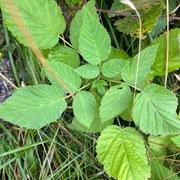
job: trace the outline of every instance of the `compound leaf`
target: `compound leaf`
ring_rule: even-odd
[[[19,10],[20,13],[24,22],[30,33],[40,49],[44,49],[51,48],[57,44],[59,39],[59,34],[63,33],[65,29],[65,21],[60,8],[54,0],[30,0],[32,1],[26,0],[21,0],[17,1],[14,1]],[[28,41],[29,37],[23,37],[22,32],[24,28],[23,26],[18,28],[13,19],[17,17],[16,13],[12,18],[10,14],[13,12],[12,6],[9,3],[7,6],[3,5],[8,3],[7,0],[0,0],[1,8],[3,12],[4,20],[5,24],[12,33],[18,40],[18,41],[26,46],[30,45],[29,44]]]
[[[134,128],[129,127],[122,129],[121,130],[118,126],[112,125],[111,125],[101,132],[101,134],[97,142],[96,150],[98,159],[104,166],[104,168],[108,175],[118,179],[120,180],[124,180],[128,179],[132,180],[134,179],[143,180],[147,180],[150,176],[150,168],[148,165],[148,163],[146,155],[146,151],[144,143],[141,137],[138,133]]]
[[[93,79],[95,78],[99,75],[100,71],[98,66],[90,64],[86,64],[84,65],[83,65],[79,67],[76,69],[75,70],[76,73],[78,74],[82,77],[88,79]]]
[[[121,88],[114,86],[116,87],[113,87],[109,90],[106,93],[102,99],[100,109],[100,116],[103,122],[104,122],[111,119],[115,117],[124,111],[128,106],[131,102],[132,98],[132,94],[130,89],[129,86],[119,87]]]
[[[76,118],[77,118],[80,123],[88,128],[90,128],[91,125],[94,119],[96,112],[97,103],[95,98],[93,94],[89,92],[83,91],[79,91],[75,96],[73,102],[73,110],[75,117]]]
[[[133,110],[133,117],[136,125],[138,125],[143,132],[148,134],[149,133],[155,135],[161,135],[179,133],[180,131],[180,121],[179,121],[176,113],[177,103],[177,99],[175,95],[171,92],[163,87],[154,84],[150,84],[145,87],[144,91],[138,94],[135,99]]]
[[[9,122],[19,126],[31,129],[39,129],[48,124],[54,121],[61,116],[62,112],[66,109],[66,102],[64,99],[64,92],[55,87],[48,85],[39,85],[37,86],[26,86],[22,88],[21,88],[17,91],[1,105],[0,106],[0,118],[4,119]]]

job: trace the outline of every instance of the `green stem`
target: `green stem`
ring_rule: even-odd
[[[112,37],[114,40],[114,42],[117,48],[120,49],[120,47],[117,39],[115,34],[111,23],[109,19],[105,16],[107,22],[109,26],[112,36]]]
[[[14,62],[12,54],[12,52],[8,50],[8,54],[11,66],[14,76],[15,79],[18,86],[19,88],[20,86],[20,82],[18,76],[18,75]],[[10,42],[8,33],[7,29],[3,24],[5,37],[6,43],[6,45],[9,46]]]
[[[166,13],[167,17],[167,21],[166,24],[167,22],[166,28],[167,26],[166,33],[166,63],[165,78],[164,87],[167,88],[167,84],[168,74],[169,60],[169,0],[166,0],[166,6],[167,6],[166,10],[167,8]]]
[[[106,20],[109,27],[110,31],[112,35],[112,37],[116,46],[116,48],[120,49],[120,46],[115,34],[110,20],[109,19],[105,14],[103,14]],[[104,0],[103,6],[104,4],[104,8],[108,9],[108,7],[105,1]]]

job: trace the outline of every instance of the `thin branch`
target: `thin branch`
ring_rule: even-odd
[[[0,72],[0,77],[2,77],[2,79],[3,79],[9,83],[14,89],[18,90],[18,87],[17,87],[9,80]]]
[[[125,13],[119,11],[115,11],[103,9],[97,9],[97,12],[102,13],[110,14],[114,14],[118,16],[130,17],[134,17],[137,18],[137,15],[133,14],[135,15],[131,14]],[[77,11],[81,9],[81,7],[65,7],[61,6],[61,8],[63,11],[67,11],[71,10],[73,11]],[[180,20],[180,17],[173,16],[172,13],[169,15],[170,20]],[[160,18],[165,18],[168,16],[162,15],[161,14]],[[174,11],[173,12],[174,14]]]
[[[180,152],[180,148],[178,148],[168,145],[164,144],[151,141],[148,141],[149,144],[153,144],[163,147],[173,150],[178,151],[176,152]]]
[[[101,9],[97,9],[97,12],[105,13],[110,14],[114,14],[118,16],[131,17],[138,18],[138,16],[134,14],[123,13],[118,11],[107,10]],[[170,14],[169,17],[170,20],[180,20],[180,17],[177,17]],[[160,18],[167,18],[167,16],[165,15],[161,15]]]
[[[178,162],[179,164],[180,161],[175,159],[171,159],[163,157],[160,157],[148,156],[149,159],[156,159],[163,160],[163,162],[165,158],[166,161],[171,161]]]
[[[169,59],[169,15],[168,17],[169,11],[169,0],[166,0],[166,4],[167,8],[166,7],[167,21],[167,28],[166,32],[167,30],[166,35],[166,63],[165,78],[164,86],[166,89],[167,85],[167,81],[168,73]]]

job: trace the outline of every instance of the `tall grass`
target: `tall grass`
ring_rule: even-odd
[[[103,170],[102,166],[100,165],[95,157],[95,151],[96,135],[88,134],[72,131],[66,128],[64,120],[62,120],[59,122],[51,124],[45,128],[40,130],[32,130],[20,129],[15,127],[9,126],[8,128],[4,125],[0,125],[1,132],[0,139],[0,175],[1,179],[69,179],[80,179],[78,180],[87,179],[109,179]],[[44,142],[41,144],[36,145],[37,141],[38,142]],[[7,154],[3,155],[4,151]],[[19,147],[24,147],[20,149]]]

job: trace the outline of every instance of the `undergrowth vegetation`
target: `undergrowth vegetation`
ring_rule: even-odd
[[[21,0],[17,1],[9,0],[0,0],[2,15],[2,35],[6,39],[1,43],[3,55],[8,55],[16,83],[14,84],[6,77],[6,73],[0,73],[1,77],[14,88],[14,93],[4,102],[0,106],[0,118],[4,120],[0,125],[0,176],[5,179],[112,179],[135,180],[179,179],[180,123],[179,100],[180,102],[179,85],[180,77],[179,72],[180,62],[180,25],[178,15],[178,1],[148,0],[133,1],[125,0],[114,0],[111,4],[107,1],[97,1],[91,0],[86,2],[82,0],[69,1],[53,0]]]

